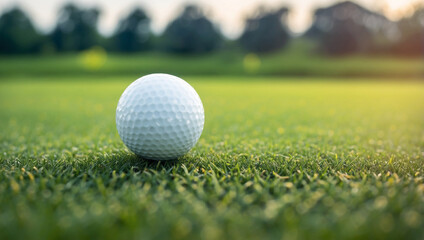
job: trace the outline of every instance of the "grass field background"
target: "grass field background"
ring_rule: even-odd
[[[424,231],[424,83],[419,80],[406,82],[400,79],[387,82],[359,79],[354,81],[259,77],[246,81],[241,77],[191,77],[186,78],[198,92],[204,104],[206,119],[204,132],[194,149],[178,161],[170,162],[143,161],[127,150],[120,140],[115,127],[115,109],[121,93],[135,79],[122,77],[111,77],[106,81],[100,78],[50,77],[45,78],[7,77],[0,82],[0,189],[0,239],[131,239],[135,238],[176,239],[279,239],[283,237],[289,239],[321,238],[332,239],[422,239]]]
[[[125,76],[135,78],[153,72],[163,72],[180,76],[185,75],[191,76],[195,75],[202,76],[251,76],[255,77],[262,76],[289,76],[312,77],[310,80],[320,77],[339,77],[339,81],[346,77],[373,77],[377,79],[398,78],[398,80],[424,77],[424,62],[422,58],[399,58],[391,56],[373,56],[355,55],[343,58],[334,58],[317,55],[313,44],[302,41],[293,41],[287,49],[267,55],[256,55],[234,50],[217,52],[212,54],[187,56],[163,54],[154,52],[128,55],[108,54],[103,49],[95,48],[79,53],[64,55],[22,56],[0,56],[0,79],[19,75],[25,77],[43,77],[48,75],[60,78],[64,76],[78,78],[90,76],[95,77],[111,77],[115,78]]]

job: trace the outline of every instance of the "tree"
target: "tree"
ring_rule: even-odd
[[[126,18],[121,20],[114,36],[113,37],[114,48],[119,51],[126,52],[132,52],[145,50],[149,48],[149,41],[151,37],[150,23],[150,19],[142,9],[138,8],[131,12]]]
[[[314,14],[315,18],[314,22],[310,29],[305,33],[305,37],[313,39],[318,41],[320,50],[325,53],[331,55],[346,55],[356,53],[361,53],[375,51],[385,45],[389,45],[394,39],[391,37],[396,34],[397,28],[395,24],[382,15],[364,8],[350,1],[345,1],[326,8],[317,9]]]
[[[398,24],[401,34],[399,41],[395,43],[392,49],[395,54],[406,56],[417,56],[422,57],[424,54],[424,6],[417,9],[414,14],[410,17],[405,18],[400,20]]]
[[[171,22],[166,28],[162,37],[164,44],[166,50],[179,53],[202,53],[209,52],[219,47],[222,41],[222,37],[219,31],[215,27],[213,23],[208,19],[200,8],[194,5],[186,6],[181,15]]]
[[[30,20],[24,12],[18,8],[14,8],[4,13],[0,18],[0,53],[7,54],[13,54],[32,53],[40,50],[41,36],[38,34]]]
[[[67,4],[61,9],[57,25],[50,36],[51,40],[57,51],[81,51],[97,45],[100,37],[97,31],[97,24],[100,11],[96,9],[80,9],[76,6],[72,4]]]
[[[344,21],[337,21],[333,23],[332,29],[321,37],[320,42],[320,49],[326,54],[338,56],[356,53],[360,53],[367,52],[371,47],[372,42],[372,38],[368,30],[362,26],[356,24],[351,20],[346,20]]]
[[[290,36],[287,30],[286,26],[287,16],[289,11],[288,8],[281,8],[280,10],[267,12],[265,11],[260,12],[258,15],[253,17],[246,20],[246,25],[244,31],[239,40],[241,44],[246,50],[254,52],[271,52],[283,48],[289,42]]]

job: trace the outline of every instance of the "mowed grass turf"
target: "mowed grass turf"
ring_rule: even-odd
[[[44,79],[7,78],[0,83],[0,239],[265,239],[363,239],[423,239],[424,233],[424,82],[374,82],[369,79],[361,79],[356,81],[307,79],[262,78],[252,79],[186,77],[201,96],[205,109],[206,119],[204,132],[195,148],[177,162],[157,162],[140,160],[125,148],[115,129],[115,109],[120,95],[133,79],[113,78],[105,80],[84,78]]]

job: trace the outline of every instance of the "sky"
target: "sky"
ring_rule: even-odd
[[[14,6],[19,6],[25,10],[41,31],[50,31],[54,26],[57,16],[58,9],[66,3],[72,2],[82,7],[97,7],[101,9],[102,14],[99,20],[99,28],[100,32],[106,35],[110,35],[114,31],[119,20],[124,17],[133,9],[138,6],[144,8],[152,19],[152,28],[154,32],[159,33],[164,29],[169,21],[176,17],[186,3],[194,3],[203,6],[209,16],[221,29],[226,36],[230,38],[235,38],[240,34],[243,28],[244,20],[248,16],[255,12],[255,9],[262,5],[274,8],[286,6],[292,10],[289,16],[289,28],[295,33],[300,33],[306,30],[310,25],[313,19],[313,10],[319,7],[325,7],[340,1],[341,0],[118,0],[10,0],[0,0],[0,13]],[[396,20],[403,16],[411,13],[412,6],[423,2],[421,0],[352,0],[371,10],[382,12],[392,20]]]

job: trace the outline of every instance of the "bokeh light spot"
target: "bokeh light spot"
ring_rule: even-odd
[[[245,71],[249,73],[255,73],[260,69],[261,65],[261,61],[259,57],[255,54],[253,53],[249,53],[244,57],[243,64]]]
[[[81,53],[80,60],[80,61],[85,69],[92,70],[94,71],[99,69],[103,67],[107,59],[107,55],[106,51],[102,48],[97,46],[92,48]]]

